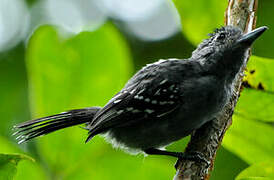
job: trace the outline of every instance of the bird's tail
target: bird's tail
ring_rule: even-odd
[[[77,125],[90,122],[93,118],[94,116],[100,108],[98,107],[93,107],[89,108],[72,110],[67,112],[41,118],[24,122],[20,124],[14,126],[16,132],[12,135],[16,135],[19,144],[27,141],[36,137],[44,135],[55,131],[58,130]]]

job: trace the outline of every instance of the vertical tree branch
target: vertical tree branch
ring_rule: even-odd
[[[215,157],[217,150],[220,145],[224,135],[226,131],[232,122],[232,117],[234,110],[236,104],[240,93],[240,89],[246,64],[245,62],[239,73],[234,82],[233,94],[229,102],[223,110],[219,117],[197,130],[191,137],[191,139],[185,151],[185,153],[192,151],[198,151],[203,153],[207,160],[211,162],[210,167],[209,167],[204,163],[200,163],[186,160],[179,163],[176,174],[173,180],[205,180],[209,179],[210,175],[209,173],[213,168]],[[256,16],[257,6],[258,0],[229,0],[228,5],[225,16],[225,25],[232,25],[241,28],[244,32],[248,32],[252,30],[256,23]],[[245,61],[246,63],[250,55],[250,50],[245,57]]]

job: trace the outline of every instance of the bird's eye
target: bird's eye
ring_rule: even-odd
[[[218,37],[217,36],[217,40],[221,40],[225,39],[226,36],[225,33],[220,33]]]

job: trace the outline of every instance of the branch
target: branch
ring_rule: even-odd
[[[191,139],[184,153],[195,151],[202,152],[204,155],[211,163],[210,167],[207,167],[205,163],[200,163],[186,160],[179,162],[176,174],[173,180],[208,180],[210,176],[209,172],[213,169],[214,162],[217,150],[219,147],[226,131],[232,123],[232,117],[234,110],[236,104],[240,93],[241,85],[245,67],[247,62],[250,55],[250,51],[247,51],[245,58],[245,62],[240,71],[234,82],[233,94],[229,103],[225,107],[220,115],[214,120],[206,124],[202,127],[192,134]],[[252,30],[256,23],[256,18],[255,14],[257,10],[257,6],[258,0],[229,0],[228,5],[225,16],[225,25],[232,25],[241,28],[244,32],[248,32]]]

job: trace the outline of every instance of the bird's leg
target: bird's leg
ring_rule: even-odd
[[[149,155],[165,155],[179,158],[182,157],[184,153],[182,152],[173,152],[161,150],[153,148],[149,148],[149,149],[144,150],[145,153]]]
[[[189,160],[199,162],[203,162],[207,164],[208,167],[210,164],[210,162],[206,159],[202,153],[198,152],[192,152],[185,154],[187,153],[179,152],[175,152],[165,151],[153,148],[149,148],[149,149],[144,150],[145,153],[149,155],[165,155],[174,157],[178,158],[178,160],[175,165],[176,170],[177,169],[179,161],[182,160]]]

